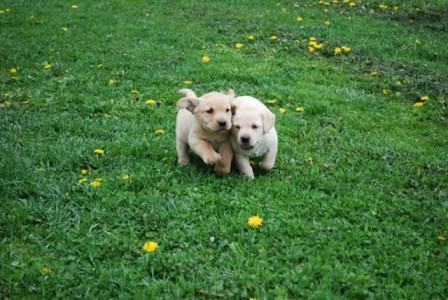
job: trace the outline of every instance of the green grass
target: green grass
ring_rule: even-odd
[[[388,9],[379,9],[380,1],[357,1],[357,6],[330,3],[328,12],[316,1],[79,1],[75,10],[65,1],[2,1],[0,9],[10,8],[0,16],[0,294],[2,299],[39,298],[167,298],[289,299],[308,298],[447,299],[448,273],[448,206],[448,4],[444,1],[387,1]],[[176,167],[175,140],[175,104],[186,79],[193,82],[190,87],[198,93],[233,88],[237,95],[252,95],[265,101],[277,98],[278,103],[270,108],[276,113],[280,141],[278,161],[273,171],[264,175],[257,169],[254,182],[235,172],[221,179],[195,157],[190,167]],[[249,229],[247,219],[257,213],[265,220],[261,229]],[[323,50],[308,53],[308,38],[313,36],[325,44]],[[141,246],[150,239],[160,243],[156,253],[144,253]],[[348,45],[352,52],[334,57],[333,47]],[[413,105],[424,94],[431,98],[421,108]],[[96,178],[104,179],[97,189],[88,184]],[[144,104],[149,97],[158,101],[154,107]],[[106,154],[98,157],[93,152],[100,147]],[[203,55],[210,56],[210,64],[200,62]],[[155,136],[155,129],[164,129],[167,134]],[[304,106],[304,113],[295,113],[296,106]],[[246,41],[249,34],[257,36],[255,42]],[[244,49],[234,49],[237,42],[244,43]],[[90,170],[86,176],[81,175],[82,168]],[[126,174],[132,177],[128,182],[121,178]],[[77,184],[83,176],[89,181]],[[280,115],[279,107],[288,111]],[[369,76],[375,70],[380,76]]]

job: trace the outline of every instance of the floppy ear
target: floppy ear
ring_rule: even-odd
[[[274,126],[276,118],[274,114],[270,111],[267,109],[266,109],[262,112],[263,128],[264,133],[266,133]]]
[[[186,109],[193,113],[195,108],[199,105],[199,101],[201,101],[197,98],[195,98],[183,97],[185,98],[181,98],[177,103],[178,110],[179,109]]]
[[[198,98],[194,91],[193,91],[190,89],[185,88],[183,89],[182,89],[178,91],[179,93],[184,95],[185,97],[194,98]]]
[[[231,110],[232,117],[234,114],[235,116],[236,109],[236,105],[234,101],[232,100],[234,99],[230,100]]]
[[[228,89],[227,93],[226,93],[228,96],[235,97],[235,93],[234,93],[233,89]]]

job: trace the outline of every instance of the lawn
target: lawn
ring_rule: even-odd
[[[222,1],[25,1],[1,0],[0,11],[0,299],[106,299],[119,298],[316,299],[448,299],[448,4],[445,0],[255,1],[244,0]],[[177,90],[187,87],[201,94],[233,87],[237,95],[251,95],[264,101],[276,115],[280,152],[274,169],[266,174],[257,168],[255,180],[246,179],[234,169],[228,177],[218,177],[193,154],[191,165],[181,168],[176,165],[175,128]],[[264,219],[261,228],[248,227],[248,219],[256,214]],[[151,240],[159,246],[152,252],[144,251],[143,245]]]

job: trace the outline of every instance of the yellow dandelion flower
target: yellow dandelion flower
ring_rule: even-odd
[[[209,63],[210,61],[210,60],[209,56],[205,55],[203,56],[202,57],[202,62],[205,63]]]
[[[277,99],[271,99],[273,100],[268,100],[267,102],[268,104],[273,106],[274,105],[277,103]]]
[[[73,9],[77,9],[79,7],[75,4],[74,4],[70,7]]]
[[[283,108],[279,108],[279,112],[283,114],[284,113],[286,112],[286,109],[282,107]]]
[[[262,226],[263,220],[264,219],[257,215],[253,216],[251,216],[248,220],[248,225],[252,228],[258,228]]]
[[[88,174],[88,169],[81,169],[81,174],[84,175]]]
[[[62,31],[67,32],[68,30],[68,28],[66,27],[61,27],[61,29]]]
[[[308,46],[308,51],[311,53],[315,51],[315,48],[311,46],[309,48]]]
[[[448,239],[444,236],[441,235],[437,236],[436,240],[437,239],[439,241],[445,241]]]
[[[10,12],[11,11],[8,7],[7,9],[6,7],[5,12]]]
[[[377,71],[373,71],[369,73],[369,76],[374,77],[374,76],[378,76],[378,72]]]
[[[324,25],[329,26],[331,25],[331,22],[327,20],[327,21],[324,22]]]
[[[159,247],[157,242],[153,241],[149,241],[145,243],[142,248],[143,250],[144,251],[150,253],[155,252],[157,249]]]
[[[14,67],[13,67],[8,70],[11,75],[16,75],[17,71],[18,70]]]
[[[155,131],[155,135],[160,136],[160,135],[164,135],[165,134],[165,130],[163,129],[158,129],[156,130]]]
[[[90,181],[90,185],[95,188],[99,187],[100,185],[101,187],[102,182],[99,180],[95,180],[91,182]]]
[[[103,68],[104,64],[98,64],[95,66],[99,69]]]
[[[316,41],[317,40],[316,37],[313,36],[309,38],[309,41]]]
[[[145,102],[146,105],[150,105],[151,106],[156,104],[156,101],[153,99],[147,99]]]
[[[105,153],[106,152],[102,149],[95,149],[94,152],[95,154],[100,155],[104,155]]]
[[[87,181],[87,179],[86,178],[82,178],[78,180],[78,184],[81,184]]]
[[[310,164],[313,164],[313,158],[310,156],[306,158],[305,161]]]
[[[349,6],[353,7],[356,6],[356,2],[351,2],[350,1]]]
[[[253,35],[248,35],[247,38],[247,40],[252,41],[256,40],[255,39],[255,36]]]
[[[388,94],[389,96],[389,89],[386,89],[386,88],[382,90],[383,95],[387,96]]]
[[[381,3],[381,5],[380,3],[378,7],[381,9],[383,9],[383,10],[388,8],[388,5],[387,5],[383,3]]]
[[[342,51],[345,53],[349,53],[351,50],[351,48],[346,46],[341,46]]]
[[[182,82],[187,85],[191,85],[193,82],[190,80],[186,80]]]
[[[135,89],[133,89],[129,92],[132,94],[139,94],[139,91]]]
[[[236,49],[240,49],[244,47],[245,46],[241,43],[236,43],[235,46]]]
[[[304,107],[296,107],[295,111],[298,112],[304,112]]]
[[[297,22],[301,22],[305,19],[303,17],[299,16],[296,18]]]
[[[46,64],[43,66],[45,67],[43,68],[47,70],[52,68],[52,64]]]
[[[126,181],[130,180],[130,176],[126,174],[122,176],[122,178],[125,182]]]
[[[275,41],[279,38],[275,35],[273,35],[269,38],[273,41]]]
[[[324,44],[323,43],[317,44],[317,43],[313,45],[315,46],[312,46],[316,49],[320,49],[323,48]]]
[[[425,102],[416,102],[414,105],[414,107],[422,107],[424,103]]]
[[[4,10],[0,9],[0,14],[4,14],[6,12]]]
[[[399,11],[399,7],[398,6],[394,6],[393,9],[394,12],[398,12]]]
[[[113,79],[110,79],[108,82],[109,86],[116,85],[118,81]]]
[[[424,102],[424,101],[428,101],[429,99],[429,97],[427,96],[422,96],[421,95],[420,100]]]
[[[341,52],[342,51],[340,47],[336,47],[334,50],[334,55],[339,55]]]
[[[43,272],[41,273],[48,274],[53,272],[53,270],[51,268],[47,267],[43,267],[41,271]]]

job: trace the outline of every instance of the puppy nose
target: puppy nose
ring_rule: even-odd
[[[250,137],[244,136],[241,137],[241,142],[244,144],[248,144],[250,140]]]
[[[225,121],[218,121],[219,128],[226,128],[227,122]]]

